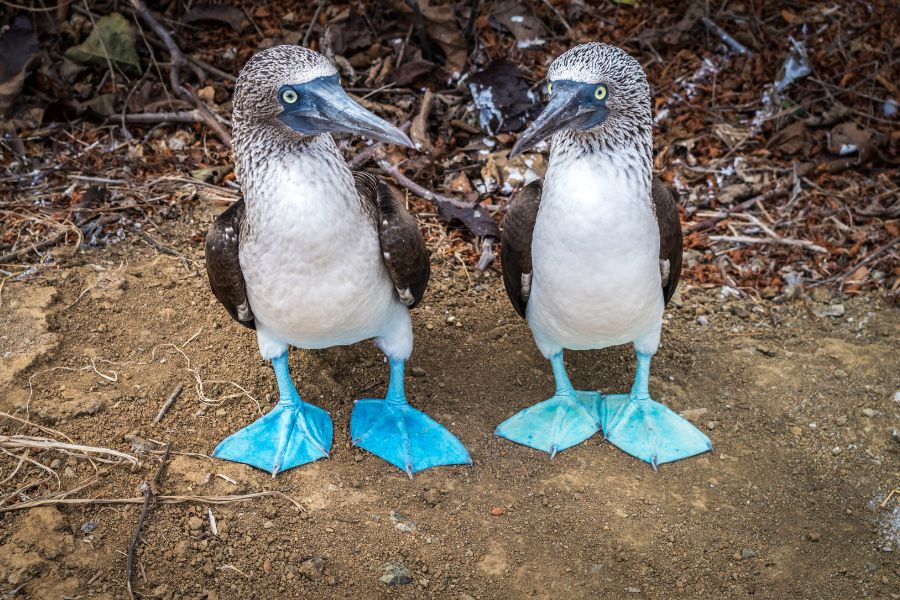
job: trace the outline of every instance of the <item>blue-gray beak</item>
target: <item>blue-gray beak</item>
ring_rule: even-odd
[[[304,84],[282,86],[278,93],[278,99],[284,109],[277,118],[291,128],[305,135],[339,132],[355,134],[388,143],[409,147],[413,147],[411,140],[399,129],[361,106],[349,97],[340,85],[338,75],[317,78]]]
[[[559,131],[567,129],[590,129],[604,121],[609,111],[603,103],[592,98],[592,94],[595,86],[572,81],[555,81],[553,85],[553,90],[548,103],[544,109],[526,130],[520,134],[509,155],[510,159],[530,148],[540,141]]]

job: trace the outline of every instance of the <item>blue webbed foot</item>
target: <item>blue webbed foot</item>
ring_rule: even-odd
[[[556,453],[585,441],[600,430],[600,422],[599,407],[601,396],[598,392],[573,390],[555,394],[549,399],[522,410],[504,421],[496,428],[495,434],[520,444],[546,452],[553,458]]]
[[[391,379],[386,399],[363,399],[356,402],[351,415],[351,435],[353,444],[366,450],[404,471],[411,477],[415,472],[435,466],[461,464],[471,464],[470,455],[461,442],[445,428],[427,415],[409,405],[403,391],[403,362],[391,360]]]
[[[634,387],[630,394],[604,395],[601,404],[601,417],[604,435],[609,442],[631,455],[650,464],[655,470],[659,464],[675,461],[713,450],[710,439],[684,418],[665,406],[652,400],[647,390],[650,355],[638,354],[638,366]]]
[[[271,472],[273,476],[279,472],[329,456],[333,434],[333,425],[327,411],[301,400],[290,378],[287,365],[287,353],[273,359],[273,366],[278,380],[280,396],[278,404],[266,415],[220,442],[213,453],[214,457],[247,464]]]
[[[561,352],[550,358],[556,384],[556,394],[552,397],[517,413],[500,424],[495,430],[495,434],[520,444],[547,452],[552,459],[558,452],[583,442],[600,430],[599,406],[601,395],[597,392],[575,390],[568,379]]]

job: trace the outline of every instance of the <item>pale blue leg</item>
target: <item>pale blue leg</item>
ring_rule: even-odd
[[[412,473],[439,465],[471,464],[471,459],[468,452],[461,442],[446,429],[430,417],[410,406],[405,397],[404,384],[404,360],[390,359],[390,380],[385,399],[363,399],[356,401],[351,416],[351,435],[353,444],[366,450],[403,470],[412,478]]]
[[[320,408],[302,401],[290,376],[286,351],[272,360],[278,386],[280,400],[269,413],[219,443],[212,456],[236,462],[244,463],[270,472],[274,475],[281,471],[329,456],[333,433],[332,421],[327,412]]]
[[[575,390],[570,382],[565,369],[562,351],[550,358],[556,384],[556,392],[553,397],[521,411],[501,423],[494,433],[517,443],[549,453],[551,458],[558,452],[580,443],[600,431],[599,407],[601,395],[597,392]]]
[[[605,438],[625,452],[650,464],[655,470],[657,465],[682,459],[712,450],[712,445],[707,436],[678,414],[651,399],[648,386],[651,355],[638,352],[635,380],[630,394],[604,395],[601,407],[601,416]]]

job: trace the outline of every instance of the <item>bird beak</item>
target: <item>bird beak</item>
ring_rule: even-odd
[[[337,75],[318,78],[304,84],[289,86],[296,91],[298,99],[295,104],[287,104],[281,100],[284,111],[278,115],[279,120],[293,129],[305,135],[339,132],[356,134],[383,142],[409,147],[413,147],[411,140],[398,128],[364,108],[352,99],[341,87]]]
[[[592,86],[571,82],[554,82],[554,89],[546,107],[532,123],[518,138],[509,155],[511,158],[527,150],[540,141],[549,137],[558,131],[575,128],[580,129],[588,129],[599,124],[605,119],[609,111],[604,105],[589,101]]]

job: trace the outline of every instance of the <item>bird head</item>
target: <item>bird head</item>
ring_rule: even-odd
[[[233,100],[235,137],[261,126],[268,126],[292,136],[306,137],[324,133],[342,132],[355,134],[389,143],[412,147],[412,143],[402,131],[359,105],[341,87],[337,70],[325,56],[300,46],[282,45],[264,50],[251,58],[241,71],[237,80]]]
[[[535,120],[519,137],[510,154],[514,156],[528,149],[538,142],[560,131],[572,130],[595,133],[601,137],[625,143],[630,138],[649,134],[651,125],[650,92],[645,73],[637,60],[618,47],[597,42],[576,46],[555,59],[547,71],[549,103]]]

